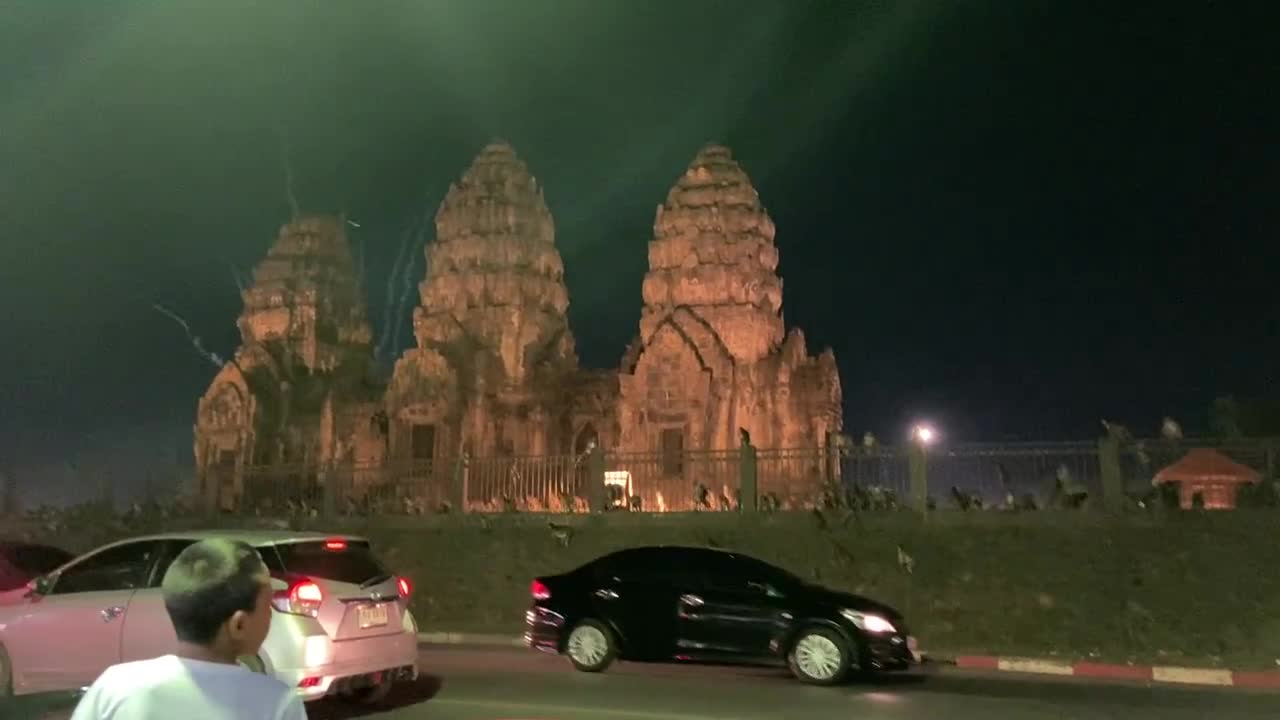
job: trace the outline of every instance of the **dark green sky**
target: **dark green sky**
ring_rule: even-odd
[[[238,302],[228,265],[246,269],[260,257],[287,214],[279,130],[287,132],[305,209],[346,212],[363,225],[355,234],[370,259],[371,301],[380,302],[398,234],[414,214],[432,210],[474,153],[494,135],[510,139],[546,188],[568,272],[573,330],[587,364],[611,366],[635,333],[652,211],[702,142],[726,141],[755,181],[778,226],[787,322],[805,328],[814,350],[834,345],[842,370],[849,428],[895,435],[913,416],[935,416],[961,438],[1092,436],[1102,415],[1151,431],[1166,412],[1194,427],[1215,392],[1256,393],[1272,382],[1278,331],[1274,282],[1280,179],[1274,10],[1268,4],[907,1],[635,0],[272,2],[8,0],[0,30],[0,219],[0,450],[21,464],[126,444],[184,452],[195,401],[212,374],[175,326],[148,308],[159,301],[186,315],[211,348],[232,351]]]

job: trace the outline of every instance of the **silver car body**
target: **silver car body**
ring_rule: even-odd
[[[150,658],[174,652],[178,642],[159,589],[163,568],[184,545],[210,536],[242,540],[259,549],[271,568],[270,553],[295,544],[311,545],[320,542],[363,544],[368,542],[358,536],[295,532],[197,531],[139,537],[107,545],[74,559],[48,576],[53,579],[50,595],[39,595],[28,590],[6,594],[0,600],[0,662],[8,661],[14,695],[79,689],[92,683],[100,673],[112,664]],[[313,700],[339,690],[382,681],[409,680],[417,677],[417,624],[400,594],[397,577],[389,574],[366,583],[348,583],[317,576],[306,577],[321,588],[324,597],[311,616],[273,610],[270,629],[258,658],[264,671],[293,687],[304,700]],[[76,568],[95,559],[100,566],[113,556],[139,557],[149,566],[144,574],[120,589],[59,592],[59,581],[77,576]],[[286,580],[272,579],[277,591],[287,591]]]

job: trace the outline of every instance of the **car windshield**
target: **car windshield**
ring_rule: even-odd
[[[344,583],[360,585],[387,578],[389,573],[383,564],[377,559],[366,541],[324,540],[277,544],[273,548],[279,560],[279,569],[287,573]]]

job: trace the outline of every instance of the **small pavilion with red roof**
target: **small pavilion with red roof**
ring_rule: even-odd
[[[1235,509],[1239,485],[1258,483],[1261,476],[1259,472],[1230,458],[1214,449],[1206,448],[1197,448],[1191,450],[1181,459],[1159,471],[1153,478],[1153,484],[1175,483],[1179,485],[1180,506],[1185,509],[1191,509],[1195,495],[1200,494],[1205,509]]]

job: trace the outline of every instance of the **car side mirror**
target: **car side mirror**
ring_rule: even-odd
[[[28,591],[25,597],[30,598],[34,596],[42,596],[47,595],[52,589],[55,578],[51,575],[41,575],[29,582],[27,587]]]

